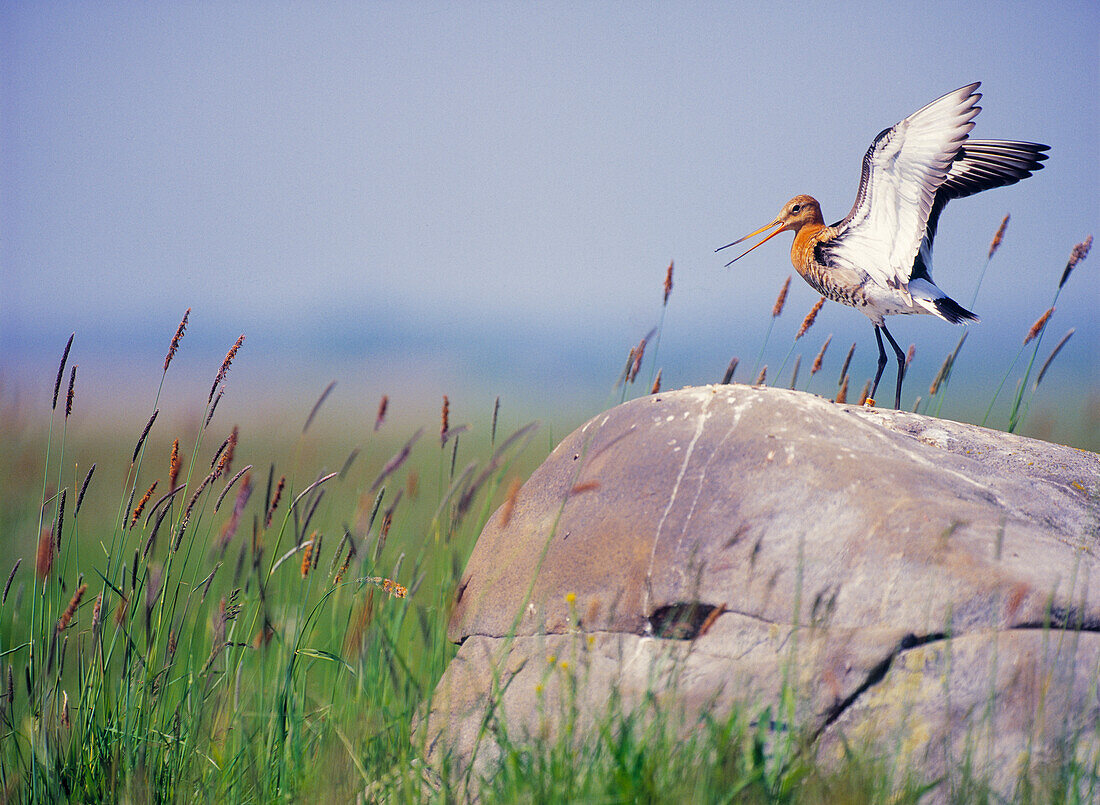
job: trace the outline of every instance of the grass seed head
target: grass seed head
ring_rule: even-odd
[[[185,332],[191,308],[189,307],[185,312],[175,334],[172,339],[164,363],[163,371],[167,372],[168,368],[178,349],[180,341]]]
[[[661,376],[662,370],[658,368],[658,371],[651,389],[650,394],[656,394],[660,392],[661,386]]]
[[[303,579],[308,577],[309,572],[313,565],[313,554],[317,538],[315,531],[310,540],[306,545],[303,554],[301,566],[301,575]]]
[[[782,313],[791,283],[792,275],[788,275],[777,297],[773,306],[772,315],[773,319],[778,317]]]
[[[868,401],[871,385],[871,381],[869,378],[862,389],[857,405],[862,406]]]
[[[824,355],[831,341],[832,335],[831,333],[825,340],[820,350],[815,357],[811,367],[811,376],[814,376],[821,368]]]
[[[1093,236],[1090,234],[1085,240],[1075,246],[1065,268],[1058,287],[1059,291],[1066,283],[1070,275],[1077,264],[1087,257],[1093,241]]]
[[[856,343],[853,342],[843,362],[840,374],[840,378],[838,381],[838,386],[844,382],[847,377],[848,369],[856,347]]]
[[[76,377],[77,363],[72,366],[68,388],[66,401],[65,418],[68,419],[71,414],[74,398],[75,375]]]
[[[915,344],[911,343],[907,351],[904,363],[904,370],[908,370],[915,356]]]
[[[666,272],[663,291],[663,305],[666,306],[673,287],[673,277],[674,265],[672,260],[670,262]]]
[[[56,630],[59,634],[65,630],[69,626],[83,596],[87,588],[87,584],[82,583],[74,593],[67,607],[58,621]]]
[[[215,469],[215,477],[218,477],[231,471],[232,463],[239,436],[239,428],[235,424],[225,444],[225,448]]]
[[[6,602],[7,597],[13,581],[22,561],[22,557],[19,557],[15,562],[5,584],[2,596],[0,599],[0,606],[3,606]]]
[[[758,386],[762,386],[766,384],[766,379],[767,365],[764,365],[761,369],[753,385]]]
[[[180,471],[181,467],[181,460],[179,450],[179,440],[177,437],[173,443],[170,457],[169,478],[169,489],[175,489]]]
[[[91,627],[93,634],[97,634],[102,622],[102,612],[103,594],[102,592],[97,595],[93,607]]]
[[[280,478],[266,514],[264,527],[267,528],[271,526],[272,520],[279,503],[286,481],[285,474]]]
[[[929,387],[929,396],[935,396],[944,380],[950,371],[953,355],[949,353],[945,358],[940,368]]]
[[[159,413],[159,409],[155,409],[149,420],[147,422],[141,434],[133,452],[131,464],[135,463],[143,445]]]
[[[66,366],[72,344],[75,337],[75,331],[70,336],[64,349],[61,361],[58,369],[53,396],[52,410],[56,410],[57,402],[64,373],[65,366]]]
[[[440,431],[441,445],[446,444],[447,434],[449,427],[449,399],[447,395],[443,395],[441,414],[441,424]]]
[[[386,415],[389,401],[388,396],[384,394],[381,398],[378,409],[374,426],[374,430],[377,431],[383,423]]]
[[[156,479],[150,486],[139,501],[132,514],[130,524],[130,528],[132,529],[141,515],[146,505],[150,499],[160,480]]]
[[[1042,366],[1035,382],[1036,389],[1045,375],[1052,362],[1075,332],[1075,328],[1071,328],[1062,338],[1054,348]]]
[[[1033,323],[1026,336],[1023,342],[1024,346],[1038,337],[1045,327],[1055,309],[1054,307],[1050,307]]]
[[[795,340],[799,340],[812,326],[815,320],[817,315],[824,303],[825,297],[821,296],[804,319],[796,335]]]
[[[45,581],[49,575],[52,568],[54,556],[54,549],[53,536],[49,529],[42,530],[38,544],[36,555],[36,564],[35,568],[36,574],[40,581]]]
[[[1005,231],[1010,219],[1010,215],[1006,214],[1002,220],[993,238],[989,247],[987,259],[991,259],[1001,245]]]
[[[849,384],[849,375],[844,375],[835,400],[838,403],[846,403]]]
[[[722,379],[721,384],[724,385],[729,384],[732,380],[739,362],[739,358],[733,357],[729,363]]]
[[[789,388],[793,390],[796,386],[799,374],[801,362],[801,354],[796,356],[795,364],[793,368]]]
[[[215,392],[220,384],[224,381],[232,362],[243,343],[245,337],[242,333],[238,338],[234,344],[229,350],[217,374],[208,397],[208,405],[213,399]]]
[[[77,498],[76,505],[74,509],[74,517],[78,515],[83,500],[92,476],[96,468],[96,464],[94,462],[86,475]]]
[[[62,490],[58,506],[57,517],[55,529],[55,533],[57,538],[57,550],[59,554],[62,546],[61,544],[63,533],[65,506],[67,494],[67,487]]]
[[[641,366],[647,343],[647,338],[643,337],[637,346],[633,351],[633,361],[627,378],[629,383],[634,383]]]

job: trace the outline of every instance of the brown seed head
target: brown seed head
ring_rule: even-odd
[[[788,293],[791,282],[792,276],[788,275],[774,303],[771,317],[775,318],[781,315]]]
[[[869,397],[870,389],[871,385],[871,381],[869,378],[865,383],[860,395],[857,405],[862,406],[866,403]]]
[[[181,460],[179,450],[179,438],[174,440],[171,452],[170,459],[169,489],[176,489],[177,482],[181,467]]]
[[[166,372],[178,349],[180,341],[184,334],[191,309],[190,307],[186,310],[174,336],[171,341],[169,349],[164,362],[164,372]]]
[[[217,374],[208,397],[208,405],[213,398],[218,386],[224,381],[232,362],[243,343],[245,337],[242,333],[238,338],[234,345],[230,348]]]
[[[630,370],[628,380],[631,384],[634,382],[641,366],[647,342],[647,340],[644,336],[634,350],[633,363]]]
[[[758,386],[762,386],[766,384],[766,377],[767,365],[764,365],[761,369],[753,385]]]
[[[131,517],[130,528],[132,529],[143,511],[158,483],[160,479],[156,479],[147,490],[135,508]]]
[[[91,625],[93,633],[97,632],[101,625],[102,620],[102,608],[103,594],[102,592],[96,596],[94,604]]]
[[[673,275],[674,265],[671,260],[667,269],[664,282],[663,303],[666,307],[673,285]]]
[[[340,583],[348,570],[354,551],[354,547],[349,547],[344,561],[334,578],[333,584],[336,585]]]
[[[279,503],[285,484],[286,480],[285,476],[281,476],[266,515],[265,522],[265,528],[270,527],[273,517]]]
[[[385,418],[389,401],[387,395],[383,395],[380,401],[373,430],[377,431],[382,424]]]
[[[449,399],[447,395],[443,395],[443,399],[441,413],[441,427],[440,429],[441,445],[445,444],[447,431],[449,430]]]
[[[845,375],[838,391],[835,402],[839,403],[846,403],[849,384],[849,376]]]
[[[121,626],[125,623],[128,607],[129,599],[124,596],[120,598],[119,603],[116,608],[114,615],[116,626]]]
[[[809,312],[803,321],[795,337],[796,341],[802,337],[810,328],[813,324],[817,315],[824,303],[826,297],[822,296]]]
[[[316,543],[317,535],[315,531],[309,543],[308,542],[303,553],[303,557],[301,567],[301,577],[306,579],[313,564],[313,551]]]
[[[41,532],[36,555],[36,564],[35,568],[36,574],[41,581],[45,581],[51,571],[54,557],[54,551],[53,536],[49,529],[45,529]]]
[[[1076,265],[1086,257],[1090,251],[1093,240],[1091,233],[1085,240],[1075,246],[1068,261],[1058,286],[1059,290],[1064,286]]]
[[[239,429],[237,425],[234,425],[233,429],[227,440],[226,446],[216,469],[215,476],[218,477],[231,471],[232,462],[239,437]]]
[[[820,371],[824,355],[831,341],[832,335],[831,333],[824,342],[819,352],[816,356],[811,367],[811,376],[816,375],[817,372]]]
[[[907,351],[906,356],[904,363],[904,369],[908,370],[915,356],[915,344],[910,344]]]
[[[939,370],[933,380],[929,388],[929,394],[933,396],[937,393],[940,387],[950,370],[953,356],[952,354],[948,354],[945,358]]]
[[[87,584],[82,583],[77,589],[71,599],[66,609],[57,623],[56,630],[59,633],[63,632],[69,625],[84,594],[87,588]]]
[[[1051,307],[1044,312],[1033,324],[1029,330],[1023,342],[1024,346],[1034,339],[1042,332],[1046,325],[1055,308]]]
[[[838,382],[838,386],[843,383],[847,375],[848,369],[857,343],[853,342],[844,360],[840,374],[840,379]]]
[[[659,393],[661,386],[661,374],[662,370],[659,369],[652,386],[650,393],[655,394]]]
[[[991,259],[1001,244],[1008,223],[1010,219],[1010,215],[1006,213],[1000,224],[989,247],[987,259]]]

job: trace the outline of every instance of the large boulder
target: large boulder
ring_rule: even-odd
[[[434,747],[462,763],[493,758],[484,736],[487,712],[507,722],[510,736],[553,729],[551,698],[561,695],[561,672],[547,674],[547,659],[584,678],[567,686],[582,715],[594,719],[613,690],[627,709],[655,691],[686,714],[736,701],[774,702],[784,684],[798,692],[796,720],[811,730],[826,761],[853,743],[888,746],[931,780],[946,774],[962,759],[1002,793],[1009,793],[1024,768],[1065,761],[1066,747],[1096,763],[1100,730],[1100,593],[1089,584],[1099,566],[1100,458],[1092,453],[915,414],[836,404],[804,393],[737,385],[684,389],[632,401],[596,417],[565,439],[481,533],[458,589],[448,635],[462,646],[438,687],[425,725]]]

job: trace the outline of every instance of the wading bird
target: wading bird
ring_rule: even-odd
[[[776,230],[730,262],[727,267],[782,231],[795,232],[790,261],[801,276],[826,298],[857,308],[872,320],[880,355],[870,397],[874,397],[887,360],[881,334],[889,340],[898,362],[895,408],[900,408],[905,356],[885,325],[885,315],[932,314],[951,323],[980,320],[949,297],[932,280],[932,247],[939,217],[948,201],[1019,181],[1042,168],[1048,146],[1029,142],[967,139],[980,109],[977,82],[942,96],[877,136],[864,156],[859,190],[851,212],[840,222],[826,226],[816,199],[800,194],[787,202],[773,222],[715,251],[733,246],[777,226]]]

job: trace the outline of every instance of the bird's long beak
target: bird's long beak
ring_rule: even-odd
[[[772,222],[733,242],[717,249],[716,252],[740,243],[766,231],[773,227],[779,226],[782,222],[779,218]],[[756,244],[726,264],[726,268],[743,257],[756,248],[762,245],[783,230],[781,228],[773,232]]]

